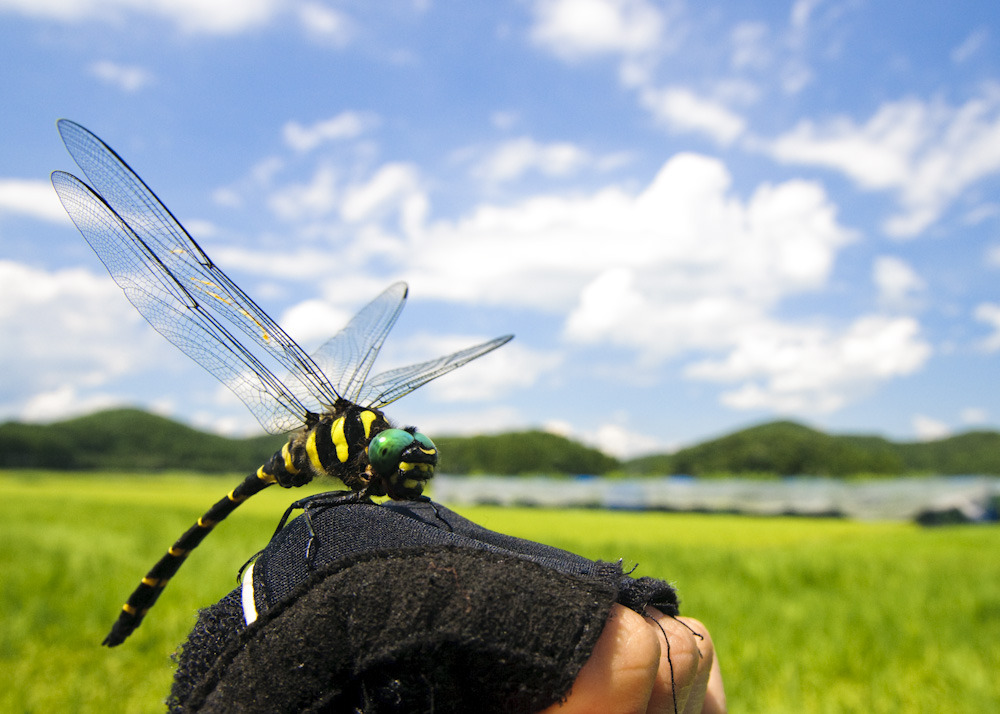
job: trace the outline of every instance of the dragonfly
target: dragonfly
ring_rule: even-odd
[[[429,382],[507,343],[513,336],[507,335],[437,358],[369,376],[371,368],[408,297],[406,283],[394,283],[352,317],[351,321],[310,356],[215,264],[158,197],[110,146],[79,124],[63,118],[56,123],[65,147],[90,183],[64,171],[53,171],[50,180],[65,210],[130,301],[152,327],[233,391],[269,433],[290,433],[287,443],[198,519],[148,572],[127,600],[102,645],[117,646],[133,633],[185,560],[215,526],[251,496],[274,484],[288,488],[297,487],[323,476],[336,478],[348,487],[347,496],[359,500],[379,495],[398,500],[426,499],[422,492],[433,475],[439,454],[432,440],[413,427],[397,428],[383,415],[382,408]]]

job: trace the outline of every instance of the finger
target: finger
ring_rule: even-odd
[[[544,710],[543,714],[574,714],[586,712],[606,712],[610,714],[642,714],[646,711],[658,672],[661,648],[658,639],[658,630],[654,633],[646,618],[616,603],[612,609],[601,635],[590,657],[579,673],[565,702],[559,703]]]
[[[701,697],[697,694],[700,687],[699,674],[703,665],[703,658],[699,648],[700,642],[687,623],[687,619],[668,616],[653,608],[647,608],[647,625],[654,631],[661,649],[661,655],[648,709],[649,713],[680,714],[699,711]],[[708,677],[709,664],[705,669],[704,680]]]
[[[728,711],[722,676],[718,657],[714,649],[714,645],[708,632],[701,624],[697,623],[712,649],[713,656],[707,685],[704,703],[701,710],[701,714],[724,714]]]

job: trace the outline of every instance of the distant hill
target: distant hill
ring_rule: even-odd
[[[440,471],[452,474],[624,474],[636,476],[673,474],[712,475],[813,475],[826,476],[926,474],[1000,474],[1000,432],[971,432],[932,442],[898,443],[876,436],[830,435],[795,422],[777,421],[745,429],[668,454],[655,455],[622,462],[597,450],[557,435],[538,431],[467,437],[432,435],[441,452]],[[285,436],[268,436],[246,439],[231,439],[201,432],[168,419],[133,409],[116,409],[48,425],[0,423],[0,468],[32,468],[113,470],[151,470],[180,469],[209,472],[247,472],[256,468],[284,443]]]
[[[441,452],[439,471],[451,474],[473,474],[482,473],[496,475],[540,474],[604,474],[620,467],[619,461],[597,450],[551,433],[535,431],[485,436],[459,437],[432,437]]]
[[[795,422],[778,421],[752,427],[669,454],[641,458],[625,463],[625,471],[636,474],[673,473],[700,475],[746,473],[789,475],[845,476],[855,474],[899,474],[909,470],[898,448],[888,441],[877,437],[832,436]]]
[[[1000,474],[1000,432],[971,432],[930,442],[893,442],[879,436],[845,435],[830,435],[792,421],[777,421],[748,428],[668,454],[648,456],[627,462],[622,467],[629,474],[688,474],[701,476],[747,474],[841,476],[861,475],[974,474]]]
[[[166,418],[135,409],[115,409],[48,425],[39,425],[11,422],[0,425],[0,468],[19,468],[142,470],[184,469],[211,472],[251,471],[255,469],[285,441],[283,436],[267,436],[245,439],[231,439],[199,431]]]
[[[166,418],[135,409],[115,409],[48,425],[25,424],[16,422],[0,423],[0,468],[41,468],[77,470],[150,470],[181,469],[209,472],[253,471],[287,441],[285,436],[268,436],[246,439],[231,439],[199,431]],[[443,455],[440,469],[456,474],[479,473],[504,474],[533,473],[604,473],[619,466],[618,461],[596,450],[555,435],[538,431],[485,437],[433,437]]]

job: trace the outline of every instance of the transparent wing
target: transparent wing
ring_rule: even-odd
[[[62,172],[53,172],[52,182],[61,201],[72,219],[130,301],[155,329],[234,391],[268,431],[281,432],[302,424],[308,411],[292,392],[235,337],[229,329],[208,310],[155,256],[144,241],[88,186],[72,175]]]
[[[323,411],[340,397],[323,373],[302,349],[262,310],[214,264],[156,196],[112,149],[83,127],[63,119],[57,125],[69,152],[94,185],[94,190],[68,173],[54,172],[52,181],[68,213],[138,310],[161,333],[231,388],[247,405],[267,431],[279,432],[300,425],[308,410]],[[283,367],[291,375],[283,383],[263,361],[243,345],[242,338],[262,348],[258,354]]]
[[[509,342],[514,335],[506,335],[484,343],[432,360],[399,368],[378,374],[367,383],[361,391],[357,403],[378,408],[386,405],[417,389],[424,384],[445,374]]]
[[[331,380],[337,392],[345,399],[357,403],[370,370],[389,332],[395,323],[404,306],[408,293],[407,284],[397,281],[356,314],[346,326],[313,353],[312,358]]]

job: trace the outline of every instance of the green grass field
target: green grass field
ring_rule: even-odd
[[[709,625],[718,646],[732,712],[996,712],[1000,700],[1000,527],[963,527],[924,530],[909,524],[674,514],[484,508],[461,508],[462,513],[487,527],[555,545],[594,558],[638,563],[636,574],[667,578],[680,589],[684,611]],[[72,476],[43,473],[0,472],[0,675],[0,712],[161,712],[172,674],[170,654],[192,625],[196,609],[214,602],[235,586],[236,569],[266,542],[288,502],[304,494],[271,489],[252,499],[215,531],[178,574],[140,629],[124,645],[111,650],[99,646],[125,597],[156,558],[209,505],[240,480],[186,476]]]

